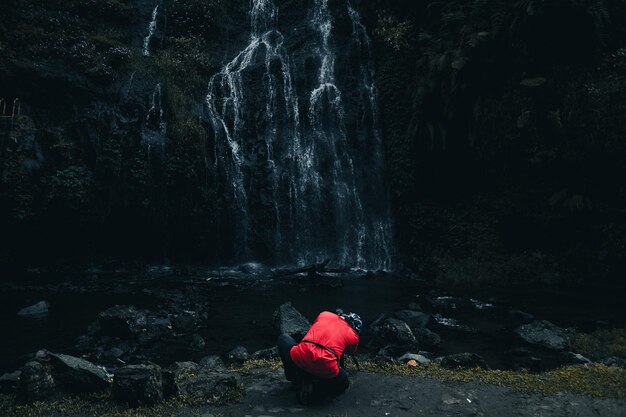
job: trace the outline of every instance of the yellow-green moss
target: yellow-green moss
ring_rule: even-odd
[[[600,364],[593,364],[584,366],[566,367],[539,374],[535,374],[527,372],[495,370],[487,370],[479,368],[449,370],[434,364],[416,367],[394,364],[378,364],[370,362],[363,363],[362,368],[369,371],[429,378],[448,381],[480,383],[509,387],[526,391],[533,391],[548,394],[563,392],[601,397],[626,399],[626,369],[610,367]]]

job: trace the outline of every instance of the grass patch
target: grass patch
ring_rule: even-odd
[[[626,399],[626,369],[610,367],[600,364],[594,364],[583,366],[565,367],[539,374],[534,374],[522,371],[487,370],[479,368],[450,370],[442,368],[436,364],[414,367],[396,364],[382,364],[371,362],[362,363],[362,368],[371,372],[427,378],[431,378],[444,381],[465,382],[495,385],[526,391],[538,392],[544,394],[553,394],[562,392],[600,397]]]
[[[539,374],[535,374],[524,371],[488,370],[479,368],[450,370],[443,368],[436,364],[431,364],[415,367],[409,367],[403,364],[383,363],[371,361],[362,361],[360,369],[371,372],[434,379],[444,381],[479,383],[508,387],[520,390],[551,394],[562,392],[600,397],[626,399],[626,369],[610,367],[600,364],[564,367]],[[235,371],[249,372],[254,369],[265,368],[275,371],[282,366],[280,359],[273,360],[260,360],[248,361]]]

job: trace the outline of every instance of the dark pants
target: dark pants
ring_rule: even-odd
[[[329,379],[325,379],[314,376],[301,369],[295,364],[291,358],[290,353],[291,348],[297,344],[293,338],[286,334],[281,334],[278,338],[277,344],[279,353],[282,361],[285,374],[287,380],[296,383],[303,381],[310,381],[313,385],[315,394],[321,396],[333,396],[341,394],[346,391],[350,384],[347,373],[340,366],[339,373],[336,377]]]

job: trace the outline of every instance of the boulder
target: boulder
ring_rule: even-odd
[[[530,344],[540,346],[552,350],[561,351],[569,348],[571,340],[573,336],[571,332],[559,327],[548,321],[543,320],[539,320],[531,323],[520,326],[514,329],[514,333]]]
[[[479,368],[489,369],[489,368],[484,359],[480,356],[476,354],[470,353],[458,353],[438,358],[436,361],[441,367],[449,369],[462,368],[466,369],[470,368],[481,367]]]
[[[180,388],[178,384],[179,381],[184,379],[193,377],[200,371],[200,367],[195,362],[174,362],[167,370],[162,370],[163,386],[163,392],[164,398],[169,398],[174,395],[178,395],[180,392]]]
[[[163,385],[161,368],[156,365],[150,364],[148,365],[129,365],[118,369],[114,374],[112,394],[114,399],[121,403],[126,403],[134,407],[141,404],[146,405],[152,405],[162,400],[163,396]]]
[[[49,314],[50,304],[46,301],[41,301],[35,304],[24,308],[18,311],[17,314],[22,317],[33,317],[31,318],[43,317]]]
[[[175,332],[182,333],[191,333],[195,331],[198,326],[199,319],[196,313],[188,311],[184,311],[171,319],[171,324],[172,328]]]
[[[432,361],[431,360],[420,354],[408,353],[406,353],[397,359],[401,362],[406,363],[411,360],[414,360],[417,364],[424,365],[428,364]]]
[[[52,396],[56,391],[56,385],[49,368],[43,364],[37,361],[30,361],[25,364],[21,371],[20,380],[17,390],[17,396],[18,398],[29,402],[43,400]]]
[[[393,315],[394,317],[408,324],[411,329],[422,328],[426,327],[430,319],[430,315],[417,311],[406,309],[408,310],[404,310],[396,311]]]
[[[0,376],[0,394],[14,394],[16,391],[20,381],[21,370],[18,370],[11,373],[6,373]]]
[[[270,348],[259,350],[251,354],[250,357],[252,359],[275,359],[279,358],[279,354],[278,349],[277,347],[273,347],[271,348]]]
[[[219,356],[215,355],[211,355],[205,357],[200,360],[198,364],[201,369],[206,370],[211,370],[222,369],[224,368],[224,364],[222,360]]]
[[[388,344],[393,344],[404,345],[409,344],[414,345],[416,341],[415,337],[410,328],[404,321],[391,317],[383,320],[375,325],[370,326],[370,331],[372,335],[372,340],[374,344],[380,346]]]
[[[242,346],[237,346],[227,353],[227,360],[232,363],[242,363],[249,359],[249,354],[246,348]]]
[[[438,334],[433,332],[426,328],[412,328],[412,331],[419,346],[421,348],[429,350],[435,350],[439,346],[441,342],[441,338]]]
[[[136,335],[142,332],[145,328],[147,324],[147,319],[144,312],[135,308],[134,306],[123,306],[117,305],[99,313],[98,318],[99,332],[106,335],[111,336],[127,337]]]
[[[107,373],[105,369],[97,366],[86,360],[68,355],[49,353],[50,363],[55,382],[64,391],[76,393],[92,393],[107,390],[110,386],[112,379],[111,375]]]
[[[588,364],[592,363],[592,361],[584,356],[580,354],[573,352],[567,352],[564,357],[564,361],[569,365],[581,365]]]
[[[273,315],[273,325],[277,334],[287,334],[294,338],[297,342],[301,340],[309,329],[311,324],[303,315],[294,308],[290,302],[286,302],[277,308]]]
[[[601,363],[607,366],[612,367],[626,368],[626,359],[614,356],[612,356],[601,361]]]
[[[194,334],[190,336],[189,345],[189,350],[194,351],[200,351],[204,349],[206,345],[205,341],[201,336],[197,334]]]

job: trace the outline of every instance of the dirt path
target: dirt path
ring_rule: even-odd
[[[305,407],[299,405],[290,384],[282,379],[282,370],[272,373],[260,368],[243,378],[247,393],[239,403],[220,407],[180,410],[182,416],[223,417],[309,416],[332,417],[380,417],[473,416],[513,417],[519,416],[546,417],[558,416],[569,417],[597,416],[604,417],[626,417],[626,401],[562,394],[547,396],[535,393],[522,392],[503,387],[466,383],[444,382],[430,379],[359,372],[352,376],[352,385],[347,393],[342,396]]]

